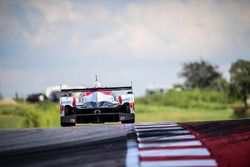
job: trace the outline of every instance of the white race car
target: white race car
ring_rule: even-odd
[[[96,81],[93,87],[89,88],[78,89],[61,89],[60,105],[61,119],[61,126],[74,126],[78,123],[93,123],[116,122],[121,121],[121,123],[135,123],[134,106],[134,97],[132,89],[132,86],[120,87],[101,87],[99,82]]]

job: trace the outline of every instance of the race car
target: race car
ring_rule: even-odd
[[[101,87],[99,82],[96,81],[93,87],[87,88],[65,89],[61,89],[60,104],[60,108],[61,126],[74,126],[78,123],[97,123],[112,122],[131,123],[135,123],[134,104],[134,97],[132,89],[132,86],[116,87]]]

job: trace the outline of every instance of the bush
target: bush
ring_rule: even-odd
[[[177,91],[170,90],[167,92],[162,94],[158,94],[148,95],[142,98],[135,99],[138,103],[147,104],[159,105],[176,107],[183,108],[198,108],[219,109],[223,109],[227,108],[228,103],[229,104],[230,100],[227,96],[227,95],[222,92],[217,92],[219,91],[204,89],[206,90],[196,89],[193,89],[189,90],[184,90],[179,92]]]
[[[250,117],[250,108],[248,107],[243,106],[243,105],[238,104],[234,104],[230,106],[233,110],[233,117],[237,119]]]
[[[41,126],[41,122],[40,120],[41,118],[41,114],[33,109],[31,109],[25,112],[23,121],[21,123],[21,127],[39,127]]]
[[[0,105],[0,120],[3,122],[0,124],[0,128],[18,128],[45,127],[57,127],[60,125],[59,122],[60,114],[59,109],[59,105],[60,104],[47,101],[42,103],[32,104],[24,102],[18,102],[17,104],[13,105]]]
[[[59,125],[59,116],[58,103],[48,102],[49,101],[42,103],[34,105],[30,104],[30,105],[29,109],[25,112],[23,121],[21,123],[21,127],[58,127]]]

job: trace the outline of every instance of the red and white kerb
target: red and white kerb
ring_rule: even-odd
[[[145,167],[189,167],[193,166],[200,167],[213,167],[217,166],[217,162],[212,158],[210,153],[206,147],[188,130],[180,126],[178,123],[152,123],[135,125],[134,128],[137,135],[138,166]]]

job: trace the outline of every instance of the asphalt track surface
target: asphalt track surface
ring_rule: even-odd
[[[237,166],[246,167],[250,166],[250,120],[236,120],[234,121],[220,121],[187,123],[174,123],[169,122],[157,123],[143,123],[122,125],[124,124],[84,126],[61,128],[51,128],[43,129],[39,128],[12,130],[0,130],[0,166],[94,166],[98,167],[109,166],[196,166]]]
[[[129,125],[112,125],[82,126],[76,127],[54,128],[42,129],[36,128],[32,129],[12,130],[4,130],[0,131],[0,165],[3,166],[76,166],[94,166],[98,167],[109,166],[124,166],[126,157],[127,144],[127,140],[129,133],[133,128],[133,124]]]

